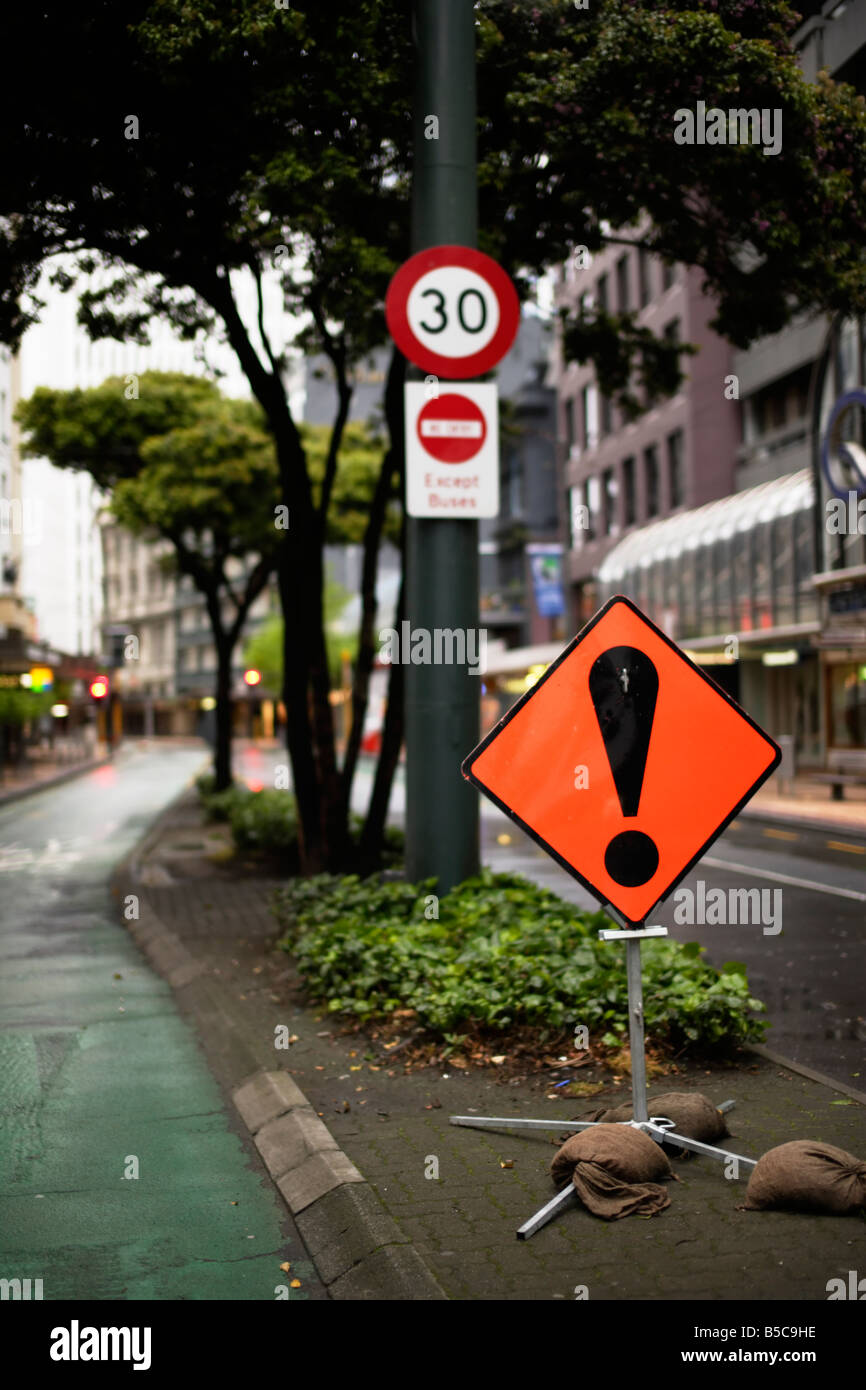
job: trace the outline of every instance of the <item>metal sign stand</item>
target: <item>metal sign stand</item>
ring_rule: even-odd
[[[677,1146],[722,1162],[736,1160],[738,1177],[740,1164],[749,1170],[756,1166],[755,1160],[720,1149],[675,1132],[673,1121],[665,1117],[648,1117],[640,945],[642,938],[667,937],[668,930],[660,925],[635,929],[615,930],[599,930],[599,939],[609,941],[625,941],[631,1061],[633,1119],[622,1123],[641,1130],[659,1144],[676,1142]],[[522,1130],[560,1130],[580,1131],[596,1126],[597,1121],[563,1122],[559,1120],[532,1120],[497,1117],[451,1116],[449,1121],[455,1125],[485,1129],[502,1128]],[[576,1196],[574,1185],[570,1183],[517,1230],[517,1239],[526,1240],[548,1222]],[[731,1110],[736,1102],[728,1101],[718,1108],[724,1111]]]

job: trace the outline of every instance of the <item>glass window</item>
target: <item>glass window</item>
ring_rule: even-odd
[[[634,525],[637,519],[636,510],[636,490],[635,459],[633,456],[624,460],[622,466],[623,494],[623,526],[628,527]]]
[[[603,525],[605,535],[617,534],[619,530],[616,505],[617,493],[617,486],[614,471],[612,468],[605,470],[602,475]]]
[[[816,569],[814,549],[814,534],[811,513],[803,511],[796,514],[794,518],[795,540],[795,578],[797,598],[797,621],[807,621],[817,617],[818,603],[818,596],[811,579]]]
[[[588,450],[597,446],[599,435],[598,402],[598,395],[596,387],[591,384],[584,387],[582,391],[582,411],[584,436],[583,441],[584,445]]]
[[[772,535],[772,577],[773,599],[773,625],[781,625],[793,623],[796,619],[794,584],[794,516],[778,517],[771,523]]]
[[[575,404],[574,399],[570,397],[565,402],[565,423],[566,445],[569,451],[576,442],[575,425]]]
[[[698,635],[697,594],[696,589],[695,550],[687,550],[682,553],[678,560],[681,583],[681,631],[685,637]]]
[[[737,629],[737,620],[734,613],[733,571],[730,539],[722,538],[714,543],[715,585],[718,630],[724,635]]]
[[[573,487],[568,490],[569,504],[570,543],[572,549],[578,550],[582,547],[588,535],[588,515],[585,500],[585,493],[584,486]]]
[[[606,396],[600,395],[600,432],[602,437],[609,435],[612,430],[612,408],[610,400]]]
[[[665,291],[672,286],[676,278],[676,270],[675,265],[662,261],[662,290]]]
[[[646,495],[646,509],[648,518],[656,517],[659,513],[659,484],[658,453],[657,446],[651,445],[644,452],[644,464]]]
[[[608,312],[608,276],[605,274],[598,279],[596,290],[597,296],[597,305],[600,313],[605,314]]]
[[[700,545],[695,553],[697,604],[697,632],[703,636],[709,636],[718,631],[714,590],[713,553],[714,546],[709,545]]]
[[[585,503],[589,517],[589,527],[587,533],[588,538],[593,538],[600,533],[602,527],[601,504],[601,494],[600,481],[596,475],[587,480],[585,487]]]
[[[754,615],[756,626],[765,628],[773,625],[771,598],[771,568],[772,542],[771,523],[765,523],[754,528],[751,533],[751,543],[753,559],[753,585]]]
[[[830,667],[830,745],[835,748],[866,748],[866,665],[841,664]]]
[[[684,505],[683,446],[683,430],[677,430],[667,438],[669,492],[670,506],[672,510]]]
[[[751,598],[752,575],[750,561],[749,533],[737,530],[731,540],[733,580],[733,587],[735,598],[735,626],[736,630],[749,631],[754,627]]]

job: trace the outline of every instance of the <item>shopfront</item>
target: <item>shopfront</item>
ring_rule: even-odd
[[[816,376],[814,428],[814,471],[820,502],[818,510],[819,570],[813,581],[820,601],[821,631],[816,643],[822,668],[823,734],[827,765],[866,773],[866,449],[866,375],[863,356],[866,351],[866,324],[863,319],[848,318],[833,324]]]

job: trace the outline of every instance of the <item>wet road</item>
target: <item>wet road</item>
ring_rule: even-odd
[[[226,1107],[189,1027],[178,1015],[169,987],[148,967],[123,926],[122,909],[109,894],[110,870],[136,844],[157,814],[204,764],[204,749],[153,746],[124,747],[113,764],[0,809],[0,1276],[43,1280],[44,1299],[274,1299],[280,1261],[297,1259],[298,1248],[287,1234],[285,1209],[241,1138],[238,1121]]]

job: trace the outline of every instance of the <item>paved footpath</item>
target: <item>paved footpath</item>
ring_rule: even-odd
[[[247,1075],[253,1058],[263,1071],[290,1074],[449,1298],[468,1300],[574,1300],[576,1287],[585,1285],[592,1299],[827,1300],[827,1281],[866,1269],[866,1227],[861,1219],[740,1210],[746,1184],[725,1179],[722,1166],[705,1159],[673,1162],[680,1181],[670,1185],[671,1207],[653,1219],[605,1223],[574,1205],[528,1242],[516,1242],[515,1229],[553,1195],[548,1166],[559,1138],[553,1134],[484,1133],[448,1125],[450,1112],[562,1118],[562,1125],[604,1102],[619,1103],[629,1083],[581,1069],[574,1079],[591,1079],[603,1088],[591,1101],[554,1099],[553,1084],[569,1072],[519,1075],[519,1068],[484,1069],[449,1061],[407,1073],[399,1050],[344,1033],[323,1009],[309,1008],[290,958],[274,949],[275,927],[267,905],[274,882],[240,876],[229,862],[219,863],[219,829],[202,826],[199,809],[191,797],[171,808],[151,838],[139,872],[143,916],[190,962],[190,970],[220,993],[221,1007],[214,1019],[195,1015],[210,1062],[225,1087],[239,1086],[245,1072],[225,1046],[227,1031],[242,1039]],[[742,1053],[736,1066],[701,1069],[692,1064],[650,1086],[650,1094],[679,1088],[704,1092],[716,1102],[736,1098],[727,1148],[754,1157],[791,1138],[812,1138],[866,1155],[866,1109],[853,1088],[829,1085],[754,1053]],[[317,1231],[318,1245],[364,1243],[349,1211],[336,1205],[339,1231]],[[275,1051],[275,1029],[289,1027],[291,1051]],[[193,1011],[192,986],[177,989],[180,1005]]]
[[[298,1278],[289,1300],[327,1297],[300,1238],[246,1131],[214,1080],[192,1029],[180,1017],[170,988],[143,960],[108,889],[116,861],[139,841],[151,820],[203,764],[202,749],[145,753],[133,748],[105,767],[0,811],[0,1278],[42,1279],[45,1300],[274,1300],[276,1287]]]

